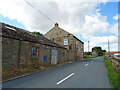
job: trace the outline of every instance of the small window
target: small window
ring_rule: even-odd
[[[54,37],[52,40],[54,41]]]
[[[31,53],[32,57],[37,57],[38,55],[38,48],[34,47],[32,47],[32,55]]]
[[[72,48],[72,46],[69,46],[70,51]]]
[[[71,35],[69,34],[66,36],[69,37]]]
[[[65,54],[65,52],[63,52],[63,57]]]
[[[64,38],[64,45],[68,45],[68,39],[66,38]]]
[[[67,34],[70,35],[70,34],[71,33]]]

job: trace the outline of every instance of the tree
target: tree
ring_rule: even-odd
[[[100,47],[93,47],[92,50],[93,53],[95,51],[98,55],[99,56],[103,56],[103,55],[106,50],[102,50],[102,48]]]
[[[105,50],[103,50],[103,52],[108,52]]]
[[[35,32],[31,32],[34,34],[41,35],[44,35],[42,33],[34,31]]]
[[[92,55],[92,52],[84,52],[84,55]]]

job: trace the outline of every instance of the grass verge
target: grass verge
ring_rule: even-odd
[[[88,56],[84,57],[84,59],[88,59],[98,57],[96,56]]]
[[[23,66],[20,67],[22,68],[14,68],[13,70],[5,71],[7,72],[3,71],[2,72],[2,78],[3,82],[5,80],[7,80],[11,78],[18,77],[19,76],[28,74],[36,72],[42,70],[40,71],[47,69],[53,68],[59,66],[60,64],[60,66],[65,64],[68,62],[60,62],[56,65],[47,64],[36,62],[32,64],[29,64],[31,65],[26,64]]]
[[[115,71],[114,67],[113,67],[111,62],[109,62],[108,58],[104,57],[104,61],[107,69],[108,71],[108,76],[110,84],[111,84],[112,88],[117,88],[115,89],[120,90],[120,72]]]
[[[16,68],[12,70],[4,72],[3,70],[2,75],[2,80],[7,80],[11,78],[17,77],[23,75],[29,74],[37,71],[43,70],[54,67],[56,66],[54,65],[45,64],[47,65],[38,64],[40,65],[35,64],[34,66],[32,65],[26,65],[25,67],[21,68]]]

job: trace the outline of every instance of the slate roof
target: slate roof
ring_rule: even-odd
[[[55,47],[62,48],[66,49],[66,48],[50,40],[46,38],[42,35],[37,35],[32,33],[32,32],[18,28],[14,26],[13,26],[3,23],[0,22],[1,26],[0,24],[0,28],[2,28],[2,34],[0,31],[0,35],[3,35],[1,36],[11,38],[23,41],[34,42],[32,43],[37,43],[45,45],[54,46]]]

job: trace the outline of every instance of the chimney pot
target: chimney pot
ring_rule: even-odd
[[[55,27],[58,27],[60,25],[57,23],[55,23]]]

